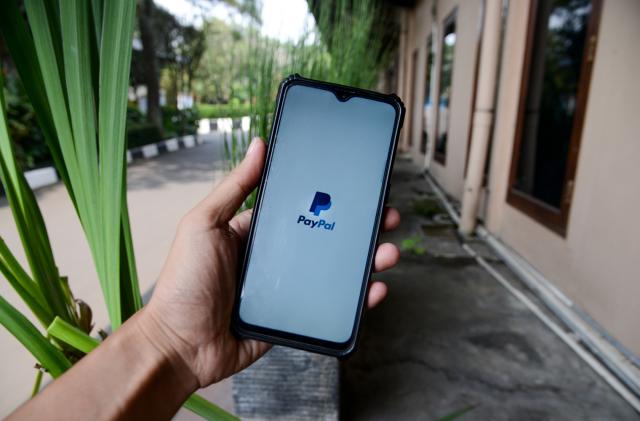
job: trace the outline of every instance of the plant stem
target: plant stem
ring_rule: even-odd
[[[40,389],[43,376],[43,370],[40,368],[38,368],[36,377],[35,381],[31,395],[31,397],[33,397],[38,394],[38,393]]]

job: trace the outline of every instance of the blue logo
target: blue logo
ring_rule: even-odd
[[[319,216],[321,211],[328,210],[331,206],[331,197],[329,194],[317,191],[315,195],[310,208],[308,212],[312,212],[315,216]]]
[[[312,212],[315,216],[319,216],[321,212],[330,209],[332,204],[330,195],[326,193],[317,191],[315,195],[308,212]],[[318,229],[323,228],[324,230],[333,231],[336,224],[335,222],[329,222],[323,219],[314,219],[308,218],[304,215],[298,215],[297,224],[302,224],[312,229],[316,228]]]

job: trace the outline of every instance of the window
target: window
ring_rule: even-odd
[[[429,141],[428,136],[429,133],[433,124],[432,119],[431,78],[432,78],[434,62],[433,45],[432,35],[429,35],[426,46],[427,52],[425,78],[424,101],[422,113],[422,137],[420,147],[421,153],[426,153]]]
[[[443,24],[443,32],[441,53],[439,94],[438,103],[438,121],[436,135],[435,150],[434,159],[444,165],[446,161],[447,144],[449,128],[453,69],[456,40],[456,11],[454,10],[445,20]]]
[[[510,186],[507,201],[560,234],[565,234],[574,181],[575,171],[595,45],[601,0],[533,0],[531,9],[521,94],[513,156],[511,165]]]

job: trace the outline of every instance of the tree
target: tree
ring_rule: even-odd
[[[170,100],[175,104],[181,76],[186,78],[186,85],[190,89],[195,72],[205,48],[204,41],[198,29],[188,25],[183,26],[167,11],[154,4],[153,0],[138,0],[138,24],[139,38],[142,45],[142,51],[140,55],[134,53],[132,68],[134,82],[142,82],[147,88],[147,120],[157,126],[162,134],[162,117],[160,105],[160,70],[167,64],[173,65],[168,69],[172,79],[170,93]],[[259,9],[256,0],[190,0],[194,7],[200,8],[203,12],[214,3],[221,1],[254,21],[259,22]]]
[[[138,4],[138,26],[142,48],[142,57],[144,64],[143,68],[144,76],[144,81],[147,88],[147,121],[156,125],[161,135],[163,131],[162,118],[160,106],[160,93],[158,63],[156,57],[156,44],[153,25],[153,19],[155,14],[156,8],[153,0],[140,0]]]
[[[193,85],[194,90],[202,102],[211,103],[228,103],[235,99],[239,102],[244,102],[248,100],[246,89],[246,68],[248,64],[248,57],[249,43],[246,29],[229,24],[214,17],[203,26],[204,40],[207,46],[195,74],[196,79]]]
[[[168,78],[167,85],[167,104],[172,106],[177,107],[177,97],[180,92],[191,92],[193,77],[205,50],[205,39],[203,31],[196,28],[190,25],[178,25],[175,32],[165,46],[167,54],[166,69]]]

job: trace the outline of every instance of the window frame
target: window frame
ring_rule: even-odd
[[[446,162],[448,147],[444,153],[438,152],[436,147],[439,134],[440,122],[440,98],[442,91],[442,68],[444,56],[445,28],[453,22],[456,22],[456,46],[458,42],[457,37],[458,37],[457,22],[458,7],[456,6],[446,17],[442,22],[438,53],[439,57],[437,70],[438,74],[437,94],[435,97],[435,105],[436,109],[435,118],[435,136],[433,140],[433,159],[444,167]],[[449,104],[449,118],[448,123],[450,128],[451,112],[451,106],[453,94],[453,82],[455,66],[455,52],[457,48],[454,52],[454,68],[451,75],[451,92]]]
[[[602,5],[602,0],[592,0],[592,9],[587,26],[585,49],[580,67],[580,75],[576,96],[576,106],[570,138],[562,196],[560,208],[556,208],[515,188],[521,149],[529,81],[532,58],[536,19],[539,0],[531,0],[528,20],[524,59],[519,93],[520,93],[516,125],[506,199],[507,203],[525,214],[562,237],[566,237],[570,210],[575,183],[575,179],[583,127],[588,100],[590,83],[597,44]]]
[[[413,49],[411,56],[411,79],[410,112],[409,123],[408,127],[410,131],[409,136],[409,141],[408,145],[410,149],[413,149],[415,143],[413,137],[414,132],[415,134],[415,123],[420,124],[420,120],[415,118],[416,111],[416,102],[418,98],[418,95],[416,95],[417,87],[417,76],[419,52],[419,48],[417,47]]]
[[[421,129],[419,150],[422,155],[426,155],[428,147],[428,142],[427,123],[424,114],[425,102],[427,99],[431,100],[433,96],[431,82],[435,68],[435,55],[433,47],[433,33],[430,32],[427,37],[426,42],[425,73],[423,91],[422,89],[423,97],[420,110]]]

